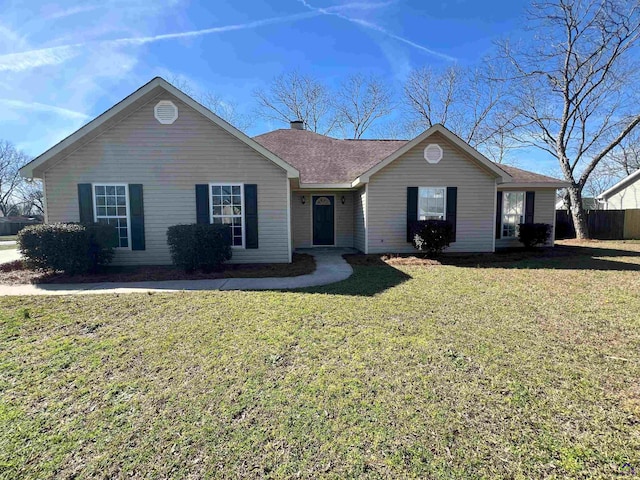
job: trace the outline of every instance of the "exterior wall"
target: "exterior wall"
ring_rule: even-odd
[[[535,191],[534,220],[535,223],[544,223],[553,225],[553,230],[551,234],[550,239],[547,245],[554,246],[556,209],[555,210],[556,201],[556,189],[506,188],[497,188],[501,191]],[[496,239],[496,248],[519,247],[523,245],[515,238],[509,238],[505,239]]]
[[[353,247],[354,227],[354,192],[348,191],[305,191],[292,191],[291,207],[292,215],[291,222],[294,248],[307,248],[312,247],[312,196],[317,195],[334,195],[335,199],[334,203],[335,207],[335,239],[337,247]],[[306,203],[302,204],[301,197],[306,196]],[[341,203],[341,196],[345,196],[345,205]]]
[[[436,133],[372,176],[368,188],[368,231],[369,253],[400,252],[415,252],[413,246],[406,241],[407,186],[458,187],[457,212],[457,240],[446,250],[453,252],[489,252],[493,250],[495,231],[495,216],[494,209],[496,190],[494,177],[482,168],[467,154],[451,143],[442,135]],[[431,143],[438,143],[443,148],[443,159],[437,164],[428,164],[423,156],[424,148]]]
[[[354,228],[354,236],[353,247],[363,252],[366,250],[365,244],[366,240],[366,188],[363,187],[354,193],[354,210],[353,208],[354,218],[353,222]]]
[[[640,179],[634,183],[621,190],[607,199],[606,209],[610,210],[623,209],[636,209],[640,208]]]
[[[233,249],[232,263],[259,262],[289,262],[287,203],[287,179],[286,172],[236,138],[169,94],[163,93],[141,107],[123,120],[46,171],[45,185],[48,222],[79,221],[77,183],[143,183],[146,251],[117,250],[114,264],[171,264],[166,238],[167,229],[170,225],[196,223],[195,185],[206,183],[254,183],[258,185],[258,209],[259,249]],[[156,103],[163,99],[173,100],[179,110],[179,118],[171,125],[162,125],[155,120],[153,110]]]

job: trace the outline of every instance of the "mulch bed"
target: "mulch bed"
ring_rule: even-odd
[[[382,266],[386,265],[399,266],[439,266],[443,265],[462,266],[488,266],[521,261],[570,257],[578,255],[606,256],[610,254],[610,243],[595,240],[564,240],[556,242],[555,247],[538,248],[530,251],[520,248],[500,249],[494,253],[464,254],[445,253],[436,258],[429,258],[424,255],[414,253],[400,254],[348,254],[342,255],[351,266]],[[620,243],[628,244],[631,250],[636,250],[640,252],[640,248],[636,249],[634,241],[620,241]]]
[[[261,278],[298,276],[313,273],[316,267],[313,256],[306,254],[294,254],[292,264],[237,264],[225,265],[224,271],[208,273],[199,272],[187,273],[180,269],[170,266],[107,267],[103,272],[70,276],[63,273],[28,270],[21,260],[0,265],[0,284],[8,285],[48,283],[87,283],[120,282],[158,281],[169,280],[189,280],[231,278]]]

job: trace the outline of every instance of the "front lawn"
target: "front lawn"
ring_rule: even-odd
[[[298,292],[221,292],[0,298],[0,478],[220,478],[611,478],[638,475],[640,463],[640,243],[600,242],[571,247],[575,254],[461,262],[361,261],[351,278],[341,283]]]

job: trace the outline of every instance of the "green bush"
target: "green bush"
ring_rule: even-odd
[[[177,225],[169,227],[167,233],[167,242],[169,246],[173,263],[188,272],[199,269],[205,272],[219,270],[223,262],[228,260],[232,257],[231,241],[231,230],[229,225],[215,224],[191,224],[187,225]]]
[[[114,249],[117,245],[117,235],[115,227],[102,224],[95,224],[85,225],[73,223],[56,223],[27,226],[18,233],[17,242],[28,268],[55,271],[61,271],[70,274],[93,272],[106,265],[113,259]]]
[[[421,220],[413,223],[411,227],[411,237],[414,247],[420,251],[425,253],[429,256],[436,256],[442,253],[445,247],[449,246],[453,239],[453,228],[451,224],[442,220]]]
[[[552,230],[552,225],[541,223],[523,223],[519,224],[518,233],[518,240],[528,249],[534,248],[535,246],[544,244],[549,240]]]

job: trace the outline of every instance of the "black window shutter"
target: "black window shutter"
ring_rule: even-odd
[[[503,204],[503,194],[502,190],[497,192],[496,213],[495,238],[500,240],[501,236],[501,223]]]
[[[412,227],[414,222],[418,221],[418,187],[407,187],[407,208],[406,212],[407,216],[407,223],[406,242],[412,242],[411,233]]]
[[[446,206],[446,219],[448,223],[450,223],[453,229],[453,241],[456,242],[456,235],[457,213],[457,187],[447,187],[446,198],[447,203]]]
[[[131,250],[145,250],[144,210],[143,191],[143,184],[129,184],[129,202],[131,234]]]
[[[195,184],[196,204],[196,222],[199,224],[210,224],[210,205],[209,184]]]
[[[258,249],[258,209],[257,186],[256,184],[245,184],[244,189],[245,226],[245,248],[250,249]]]
[[[93,201],[92,188],[92,184],[78,184],[79,217],[80,223],[87,224],[94,223]]]
[[[534,223],[534,218],[535,196],[535,191],[527,191],[525,201],[525,223]]]

